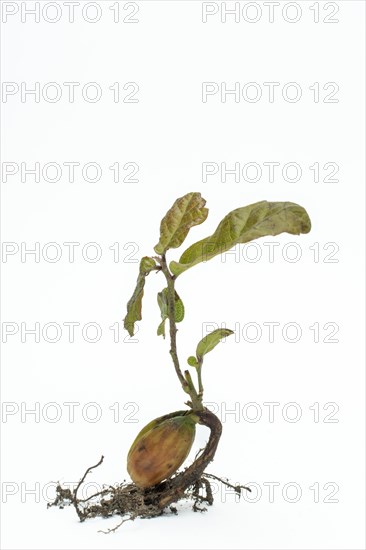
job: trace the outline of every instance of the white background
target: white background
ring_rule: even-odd
[[[71,183],[65,169],[59,182],[35,181],[31,174],[22,183],[20,171],[3,182],[2,241],[19,247],[19,252],[3,257],[2,320],[20,329],[3,344],[2,396],[5,407],[2,418],[2,546],[8,549],[166,548],[363,549],[364,487],[363,241],[364,197],[363,151],[364,37],[364,3],[356,0],[319,5],[320,23],[314,23],[313,2],[296,2],[301,9],[300,21],[291,24],[282,16],[282,2],[271,24],[265,4],[257,2],[263,14],[255,24],[230,17],[222,24],[219,12],[203,24],[201,2],[140,1],[135,24],[121,22],[132,9],[120,2],[121,21],[113,23],[112,2],[98,2],[103,17],[94,24],[83,20],[80,1],[72,24],[61,1],[61,20],[53,24],[30,16],[21,22],[21,9],[2,24],[2,80],[34,87],[34,83],[58,82],[64,93],[56,103],[28,96],[22,103],[20,93],[3,98],[3,162],[33,163],[96,162],[103,168],[102,178],[93,184],[82,179],[80,169]],[[268,245],[261,245],[257,263],[244,258],[243,251],[197,266],[180,277],[177,286],[187,310],[178,334],[182,364],[203,335],[204,321],[235,328],[237,333],[208,356],[204,366],[205,395],[223,421],[223,437],[209,471],[237,482],[257,484],[261,491],[256,502],[240,501],[222,491],[206,514],[194,514],[189,505],[179,505],[179,515],[129,523],[108,537],[96,531],[115,526],[117,518],[79,523],[74,510],[45,509],[53,494],[49,482],[77,482],[86,468],[105,456],[104,464],[88,477],[88,482],[117,483],[127,478],[125,457],[136,432],[154,417],[182,408],[184,399],[168,356],[168,343],[155,335],[160,316],[155,295],[163,286],[162,276],[151,274],[147,280],[142,322],[132,343],[122,331],[116,344],[111,326],[121,321],[137,275],[139,257],[150,254],[158,240],[160,220],[175,199],[190,191],[201,191],[211,212],[205,224],[191,231],[183,248],[212,232],[225,213],[258,200],[288,200],[304,205],[312,219],[312,232],[302,237],[283,235],[262,242],[276,242],[274,262],[269,262]],[[257,163],[263,167],[263,177],[256,183],[213,176],[202,182],[202,162]],[[213,95],[202,103],[201,82],[258,83],[264,96],[256,103]],[[299,163],[303,174],[298,182],[285,181],[279,172],[271,184],[262,162]],[[28,335],[21,341],[21,323],[29,328],[55,322],[63,329],[58,343]],[[139,84],[138,103],[115,103],[110,88],[115,82]],[[111,164],[138,163],[138,183],[113,182]],[[314,182],[313,163],[339,165],[338,182]],[[96,104],[84,100],[79,90],[88,82],[98,82],[104,94]],[[284,100],[280,91],[287,82],[298,82],[303,96],[294,104]],[[82,339],[81,328],[92,321],[103,330],[100,340],[93,344]],[[89,242],[98,243],[103,256],[95,264],[82,258],[81,249]],[[43,246],[51,242],[59,243],[63,257],[53,263],[42,256]],[[299,342],[287,342],[281,330],[289,322],[301,326]],[[301,256],[297,262],[285,261],[282,254],[289,242],[299,244]],[[337,103],[324,103],[323,84],[338,83]],[[79,82],[74,104],[69,102],[63,82]],[[41,259],[19,253],[23,242],[29,249],[40,243]],[[257,323],[263,332],[255,344],[252,332],[245,333],[247,323]],[[323,342],[330,332],[325,323],[336,323],[338,342]],[[69,343],[66,322],[79,322],[74,343]],[[97,402],[103,417],[97,422],[89,421],[95,410],[84,405]],[[66,242],[78,242],[73,263],[69,262]],[[270,103],[265,82],[280,82]],[[203,427],[196,438],[195,451],[208,439]],[[281,323],[269,343],[267,322]],[[80,403],[70,423],[66,402]],[[337,24],[323,22],[335,4]],[[320,102],[314,102],[313,82],[320,82]],[[61,419],[51,422],[56,410],[44,406],[56,402]],[[120,256],[116,263],[110,246],[119,242]],[[40,417],[20,412],[39,405]],[[313,323],[320,323],[319,343],[314,342]],[[302,490],[297,502],[291,502],[294,486]],[[270,423],[268,402],[278,403]],[[119,403],[119,421],[114,421],[113,403]],[[276,483],[273,500],[269,493],[269,482]],[[180,251],[171,251],[170,260],[179,258]],[[288,421],[300,412],[298,422]],[[313,496],[319,486],[319,503]],[[259,412],[258,422],[249,421]]]

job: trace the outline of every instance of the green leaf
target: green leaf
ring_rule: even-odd
[[[184,305],[177,293],[176,292],[175,307],[175,321],[178,323],[182,321],[183,321],[185,312]]]
[[[162,321],[159,325],[157,331],[157,336],[162,335],[165,340],[165,324],[166,318],[162,320]]]
[[[167,288],[166,288],[162,290],[164,291],[159,292],[157,296],[157,299],[161,314],[162,321],[161,322],[158,327],[157,332],[157,336],[162,335],[165,340],[165,322],[168,317],[168,305]]]
[[[169,317],[168,302],[168,288],[164,288],[157,296],[158,304],[160,309],[162,320],[158,327],[157,332],[158,335],[162,335],[165,339],[165,320]],[[183,303],[177,292],[175,290],[175,320],[177,323],[181,322],[184,318],[184,314],[185,312]]]
[[[151,271],[157,267],[157,265],[154,259],[146,256],[141,259],[140,264],[140,273],[145,273],[146,275],[151,272]]]
[[[264,236],[274,236],[284,232],[296,235],[309,232],[311,228],[311,221],[305,209],[297,204],[289,202],[272,202],[263,201],[231,211],[220,223],[214,234],[190,246],[182,255],[179,262],[170,261],[170,268],[173,274],[177,276],[186,270],[201,262],[207,261],[217,255],[227,251],[239,243],[245,243]]]
[[[192,366],[193,367],[197,367],[198,365],[197,358],[193,356],[189,356],[191,357],[188,357],[187,361],[188,365]]]
[[[176,200],[161,222],[160,229],[160,238],[159,242],[153,249],[159,254],[164,254],[169,248],[177,248],[182,244],[188,233],[190,228],[200,224],[206,220],[208,213],[208,209],[204,208],[206,201],[202,198],[200,193],[195,192],[191,192]]]
[[[165,288],[160,292],[158,293],[157,298],[158,303],[161,313],[161,315],[163,319],[168,317],[168,290],[169,289]]]
[[[128,332],[131,337],[133,336],[135,323],[142,319],[141,310],[142,312],[142,301],[146,277],[150,272],[156,268],[156,264],[152,257],[143,257],[140,262],[139,274],[134,292],[127,305],[127,314],[124,319],[124,327]]]
[[[146,275],[139,274],[134,292],[132,296],[127,305],[127,314],[124,319],[124,327],[128,332],[131,337],[134,333],[134,328],[135,322],[142,319],[141,310],[142,312],[142,297],[143,299],[145,281]]]
[[[234,333],[232,330],[223,328],[215,330],[207,335],[199,342],[197,346],[196,353],[198,360],[213,349],[220,341],[222,339]]]

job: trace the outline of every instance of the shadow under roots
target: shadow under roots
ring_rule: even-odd
[[[177,509],[172,505],[182,500],[193,500],[193,511],[206,511],[205,504],[212,505],[214,500],[210,480],[215,480],[231,488],[240,496],[242,490],[250,490],[250,488],[240,485],[232,485],[227,481],[205,471],[206,467],[213,460],[223,428],[220,421],[211,411],[205,410],[196,413],[199,418],[199,423],[210,428],[210,437],[206,447],[198,452],[192,465],[169,479],[150,488],[144,489],[140,488],[133,483],[107,486],[101,491],[92,495],[86,499],[78,499],[78,492],[86,477],[91,471],[102,464],[104,457],[95,465],[87,469],[74,491],[59,485],[56,488],[56,500],[47,507],[55,506],[62,508],[68,505],[73,505],[81,522],[89,518],[102,517],[107,518],[116,515],[122,517],[121,522],[111,529],[100,532],[107,533],[115,531],[126,521],[132,521],[137,518],[151,518],[159,516],[169,510],[176,515]]]

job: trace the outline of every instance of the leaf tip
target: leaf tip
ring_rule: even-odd
[[[154,250],[158,255],[163,254],[163,248],[159,242],[155,247],[154,245]]]
[[[301,225],[301,232],[302,234],[306,234],[310,232],[311,230],[311,221],[309,216],[306,211],[305,209],[303,219]]]
[[[128,333],[130,337],[133,337],[134,333],[134,323],[128,322],[127,322],[125,318],[124,323],[124,329],[127,330]]]

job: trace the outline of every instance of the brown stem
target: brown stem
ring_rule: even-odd
[[[167,281],[168,295],[168,314],[170,331],[170,344],[171,342],[170,354],[172,358],[176,373],[181,383],[183,390],[190,395],[192,402],[192,407],[196,410],[202,410],[203,408],[202,403],[199,398],[196,390],[191,379],[186,379],[181,371],[177,351],[177,344],[176,335],[177,331],[175,317],[175,278],[170,272],[167,265],[165,254],[163,254],[160,260],[162,272],[163,272]]]

